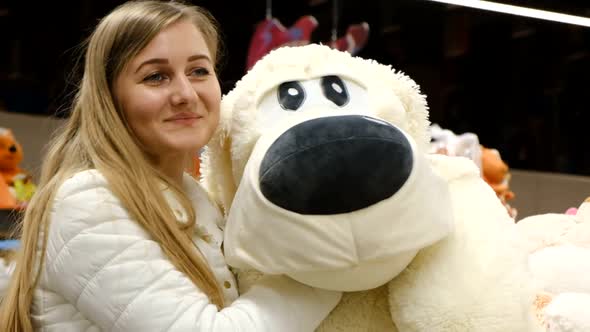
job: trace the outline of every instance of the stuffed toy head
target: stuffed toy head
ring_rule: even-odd
[[[0,128],[0,171],[11,171],[17,169],[23,158],[23,153],[21,145],[17,142],[11,130],[4,128]]]
[[[205,185],[229,215],[225,231],[225,252],[228,263],[238,268],[255,269],[268,274],[285,274],[311,286],[348,291],[374,288],[390,280],[406,267],[420,249],[432,244],[449,234],[452,227],[451,206],[446,182],[433,172],[425,159],[429,146],[427,111],[425,100],[414,81],[389,67],[323,46],[313,44],[299,47],[286,47],[275,50],[258,62],[253,68],[222,101],[220,127],[204,153],[202,173]]]

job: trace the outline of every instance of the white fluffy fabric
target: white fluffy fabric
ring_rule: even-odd
[[[567,292],[585,292],[590,294],[590,248],[580,247],[569,244],[552,246],[541,249],[531,254],[529,258],[529,263],[537,285],[540,289],[553,294],[557,294]]]
[[[547,327],[547,332],[583,332],[590,331],[590,294],[576,293],[564,293],[555,297],[545,309],[544,311]]]
[[[527,249],[530,253],[528,261],[533,278],[532,284],[540,291],[552,294],[553,299],[542,313],[549,331],[557,332],[576,331],[590,331],[590,202],[583,202],[579,208],[576,215],[569,215],[558,213],[551,213],[527,217],[518,223],[517,227],[526,240]]]
[[[531,253],[537,250],[550,246],[569,244],[581,247],[590,248],[590,202],[583,202],[579,207],[576,215],[570,215],[562,213],[549,213],[530,216],[521,220],[517,224],[517,228],[527,241],[528,249]]]
[[[524,237],[529,252],[533,252],[548,246],[556,245],[560,243],[560,237],[571,232],[571,230],[575,228],[577,224],[573,215],[551,213],[540,215],[527,217],[519,221],[516,226],[518,230]]]
[[[542,331],[540,325],[534,320],[532,304],[534,300],[534,290],[529,286],[530,277],[526,268],[526,256],[513,223],[495,196],[493,190],[482,181],[474,164],[465,158],[456,158],[432,155],[433,166],[449,181],[455,216],[455,233],[434,245],[421,251],[416,258],[402,274],[390,283],[390,301],[393,319],[401,331],[468,331],[472,332],[509,331]]]

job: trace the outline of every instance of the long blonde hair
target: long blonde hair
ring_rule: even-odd
[[[134,220],[142,226],[161,247],[175,267],[188,276],[196,286],[207,294],[213,304],[223,308],[222,291],[209,266],[192,242],[190,232],[194,227],[195,213],[189,200],[182,192],[180,187],[157,170],[143,151],[112,96],[113,82],[123,69],[162,29],[179,20],[188,20],[196,25],[204,38],[215,63],[218,56],[218,34],[215,21],[204,9],[175,2],[135,1],[123,4],[103,18],[89,38],[85,55],[84,74],[73,104],[71,115],[64,129],[55,137],[46,154],[37,191],[26,210],[22,223],[21,248],[18,252],[16,266],[9,289],[0,306],[0,331],[33,331],[30,311],[34,290],[39,277],[45,254],[50,212],[55,193],[66,178],[79,171],[87,169],[97,169],[105,176],[113,193],[119,198]],[[161,189],[162,181],[172,189],[189,215],[190,224],[180,224],[167,204]],[[42,254],[38,256],[39,247]]]

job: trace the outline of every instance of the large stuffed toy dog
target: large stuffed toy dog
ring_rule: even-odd
[[[318,45],[276,49],[256,64],[223,100],[220,127],[205,152],[202,165],[203,183],[227,213],[224,248],[228,263],[237,268],[243,288],[252,280],[251,269],[268,274],[285,274],[307,285],[346,292],[340,304],[318,329],[324,331],[482,331],[522,332],[540,330],[533,311],[534,292],[529,286],[525,250],[521,247],[512,221],[491,188],[482,180],[475,164],[465,158],[429,155],[428,114],[425,100],[418,87],[410,78],[383,65]]]

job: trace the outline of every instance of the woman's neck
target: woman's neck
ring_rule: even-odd
[[[183,174],[185,170],[186,165],[188,156],[185,154],[174,154],[160,157],[156,162],[156,166],[161,172],[167,176],[178,185],[182,187]]]

